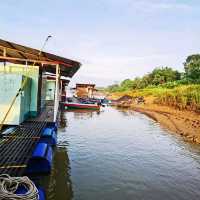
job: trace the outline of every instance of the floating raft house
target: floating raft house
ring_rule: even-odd
[[[57,141],[57,137],[56,133],[57,129],[57,122],[59,110],[59,105],[62,96],[65,97],[65,88],[69,81],[79,69],[81,65],[79,62],[68,59],[52,54],[4,40],[0,39],[0,86],[1,90],[0,97],[0,127],[14,126],[8,130],[0,130],[0,174],[8,174],[11,176],[21,176],[27,173],[39,173],[48,172],[51,170],[53,146],[55,146]],[[15,99],[13,104],[14,97]]]

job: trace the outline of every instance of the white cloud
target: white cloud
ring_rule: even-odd
[[[134,6],[139,9],[144,11],[149,12],[161,10],[177,10],[188,11],[194,8],[190,5],[185,3],[176,3],[178,2],[174,3],[169,1],[165,2],[167,1],[138,1],[137,3],[133,3],[132,6]]]
[[[134,9],[138,9],[138,10],[146,12],[150,12],[160,10],[176,10],[189,11],[193,9],[195,9],[195,7],[190,4],[188,0],[188,3],[187,3],[179,1],[179,2],[171,0],[101,0],[102,3],[122,8],[123,7]]]

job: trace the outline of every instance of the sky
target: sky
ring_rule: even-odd
[[[150,72],[154,67],[168,66],[183,71],[183,63],[188,55],[200,52],[200,0],[34,0],[30,1],[26,0],[7,0],[1,2],[0,7],[1,12],[0,23],[0,38],[25,45],[40,49],[45,39],[49,35],[53,35],[45,47],[45,51],[82,62],[81,68],[72,79],[71,86],[77,82],[82,83],[94,83],[98,86],[105,86],[116,83],[128,78],[132,79]]]

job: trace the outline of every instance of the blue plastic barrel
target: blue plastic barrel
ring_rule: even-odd
[[[50,145],[55,146],[57,143],[57,135],[55,130],[52,126],[52,128],[48,127],[46,128],[45,128],[41,136],[40,141],[41,142],[46,143]]]
[[[52,147],[46,143],[40,142],[39,142],[34,150],[34,151],[31,158],[28,163],[28,165],[26,171],[27,174],[37,174],[46,173],[50,173],[52,165]]]
[[[52,128],[57,132],[58,127],[58,123],[56,122],[51,122],[53,123],[48,123],[47,127]]]
[[[37,187],[38,190],[39,200],[45,200],[46,199],[45,192],[41,187]],[[16,193],[17,194],[22,194],[20,195],[25,194],[28,192],[26,187],[25,187],[22,185],[20,185],[17,190]]]

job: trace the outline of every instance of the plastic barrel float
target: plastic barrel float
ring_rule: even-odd
[[[58,123],[56,122],[52,122],[48,124],[47,127],[48,128],[52,128],[57,132],[58,127]]]
[[[28,163],[26,171],[26,174],[33,174],[50,173],[52,165],[52,148],[49,144],[41,142],[39,142],[36,146],[36,148],[35,148],[31,158]]]
[[[55,146],[57,143],[57,136],[56,132],[55,127],[48,127],[46,128],[45,128],[41,136],[40,142],[46,143],[50,145]]]
[[[16,193],[14,194],[21,196],[26,195],[28,191],[26,187],[22,186],[20,186],[16,191]],[[46,199],[44,190],[40,187],[37,187],[38,193],[38,200],[45,200]]]

